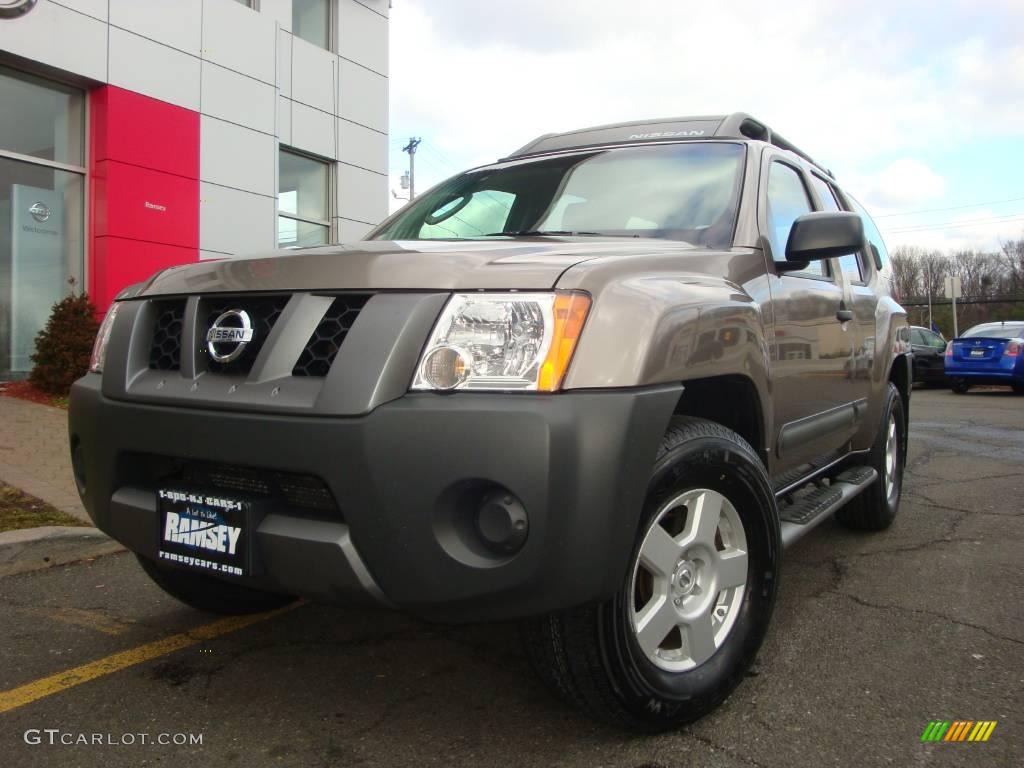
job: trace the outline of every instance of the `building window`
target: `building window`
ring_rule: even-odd
[[[331,0],[292,0],[292,33],[300,38],[325,49],[330,49],[331,5]]]
[[[330,163],[290,151],[281,150],[280,157],[278,206],[278,247],[296,247],[322,245],[330,242]]]
[[[52,305],[73,290],[83,290],[84,256],[84,94],[78,90],[0,66],[0,104],[17,105],[16,109],[0,110],[0,379],[23,378],[30,369],[35,337],[48,318]]]

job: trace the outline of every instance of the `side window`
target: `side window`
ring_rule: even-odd
[[[922,331],[922,335],[926,344],[931,347],[944,349],[946,347],[946,343],[941,336],[932,332]]]
[[[876,266],[881,270],[887,268],[889,263],[889,256],[880,233],[867,211],[854,199],[847,195],[854,209],[862,218],[864,226],[865,237],[868,243],[871,257],[875,260]]]
[[[459,239],[479,237],[488,234],[502,231],[516,196],[507,192],[495,190],[478,190],[469,197],[459,196],[450,199],[426,217],[426,223],[421,227],[417,237],[421,239]]]
[[[776,161],[770,166],[767,195],[767,212],[768,236],[775,258],[784,258],[786,244],[794,221],[799,217],[813,210],[806,189],[799,173],[790,166]],[[788,273],[794,275],[826,276],[824,261],[811,261],[805,271]]]
[[[822,210],[837,212],[843,210],[837,200],[835,192],[831,184],[815,174],[811,174],[812,183],[822,204]],[[855,253],[840,257],[840,269],[850,282],[864,282],[865,271],[862,266],[859,254]]]
[[[927,346],[927,341],[922,331],[918,329],[911,329],[911,344],[919,346]]]

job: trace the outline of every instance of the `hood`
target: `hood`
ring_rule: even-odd
[[[692,249],[690,245],[677,241],[619,238],[540,238],[490,241],[368,241],[297,250],[282,250],[251,258],[214,260],[167,269],[155,275],[137,296],[217,292],[355,290],[545,290],[553,288],[564,271],[584,261],[602,257],[639,255]]]

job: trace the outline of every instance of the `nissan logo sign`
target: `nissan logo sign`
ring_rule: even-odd
[[[16,18],[29,12],[37,4],[37,0],[0,0],[0,19],[7,19]]]
[[[240,309],[230,309],[217,317],[207,333],[207,341],[209,356],[218,363],[228,363],[238,358],[253,339],[254,333],[251,320],[248,313]]]
[[[33,218],[40,223],[46,222],[51,217],[51,211],[48,206],[41,202],[36,202],[28,209]]]

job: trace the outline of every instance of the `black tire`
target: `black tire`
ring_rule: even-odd
[[[1019,395],[1024,394],[1024,384],[1011,384],[1011,388],[1014,394]]]
[[[968,392],[969,388],[969,384],[963,379],[954,379],[951,384],[951,389],[954,394],[964,394]]]
[[[743,679],[758,652],[770,622],[778,581],[780,549],[778,512],[765,470],[752,448],[735,433],[715,423],[688,417],[674,419],[658,450],[627,572],[619,592],[606,602],[555,613],[529,621],[523,627],[526,652],[541,679],[560,696],[591,717],[616,726],[647,732],[663,731],[696,720],[721,704]],[[747,571],[742,600],[737,599],[732,628],[706,661],[685,671],[667,671],[652,662],[640,647],[632,625],[634,597],[633,574],[647,530],[653,529],[664,504],[689,489],[709,489],[725,497],[736,511],[746,539]]]
[[[162,567],[146,557],[136,555],[146,574],[165,592],[176,599],[196,609],[216,614],[243,614],[258,613],[282,607],[295,601],[296,597],[256,590],[199,573]]]
[[[836,513],[837,520],[849,528],[867,531],[880,531],[889,527],[897,514],[901,497],[907,447],[907,429],[903,399],[895,385],[889,382],[876,438],[864,464],[875,469],[878,475],[874,483],[853,499]],[[890,418],[895,425],[896,447],[893,483],[889,487],[885,481]]]

